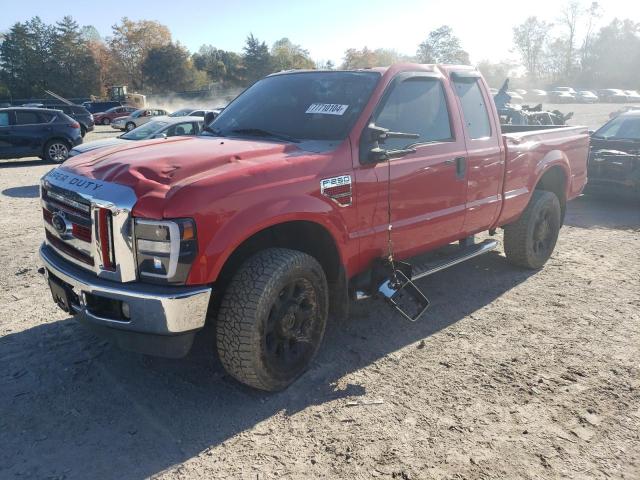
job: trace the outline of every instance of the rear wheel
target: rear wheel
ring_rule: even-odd
[[[86,128],[83,126],[81,126],[81,137],[84,138],[87,132]]]
[[[106,118],[103,118],[101,124],[106,126],[110,124],[110,119],[108,117],[104,117]]]
[[[68,158],[69,152],[69,146],[64,140],[55,139],[50,141],[45,145],[44,152],[44,159],[50,162],[58,163],[62,163]]]
[[[328,312],[328,287],[323,269],[313,257],[298,251],[279,248],[271,248],[258,253],[245,262],[234,276],[223,297],[217,319],[217,347],[221,362],[227,371],[239,381],[257,389],[275,391],[284,389],[304,372],[318,351],[324,334]]]
[[[540,269],[550,257],[555,247],[561,225],[561,209],[559,199],[554,193],[541,190],[536,190],[521,217],[515,222],[504,227],[504,249],[508,261],[518,266],[531,269]]]

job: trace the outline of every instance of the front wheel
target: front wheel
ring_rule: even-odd
[[[554,193],[535,189],[528,205],[519,219],[515,222],[504,227],[504,247],[507,260],[514,265],[530,269],[540,269],[550,257],[556,245],[561,225],[561,209],[559,199]]]
[[[286,388],[305,371],[319,349],[324,334],[328,313],[328,289],[325,274],[321,266],[313,257],[298,251],[280,248],[271,248],[258,253],[245,262],[233,277],[223,297],[217,319],[217,348],[220,359],[225,369],[240,382],[261,390],[276,391]]]
[[[129,132],[136,128],[136,126],[133,122],[129,122],[125,125],[125,129],[128,133]]]
[[[106,126],[110,124],[110,119],[108,117],[104,117],[106,118],[103,118],[101,124]]]

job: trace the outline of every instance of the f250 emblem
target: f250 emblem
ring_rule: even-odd
[[[352,181],[350,175],[343,175],[324,179],[320,181],[321,194],[329,198],[341,207],[351,206],[352,202]]]

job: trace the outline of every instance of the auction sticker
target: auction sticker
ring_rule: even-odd
[[[315,103],[311,104],[305,113],[315,114],[338,115],[343,115],[349,106],[350,105],[334,104]]]

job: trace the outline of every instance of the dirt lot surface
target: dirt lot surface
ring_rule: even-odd
[[[500,250],[419,282],[433,303],[427,315],[417,324],[406,323],[380,302],[353,304],[349,320],[331,323],[322,350],[308,373],[284,393],[264,394],[244,388],[226,376],[215,359],[209,336],[203,335],[191,356],[180,360],[157,359],[121,351],[95,337],[53,305],[44,280],[35,272],[40,265],[36,252],[43,235],[36,182],[51,166],[32,159],[0,162],[0,462],[0,478],[109,479],[170,478],[295,478],[403,479],[452,478],[640,478],[640,204],[627,201],[605,201],[583,197],[571,203],[556,252],[543,270],[533,273],[508,266]],[[93,138],[113,134],[101,126]]]

